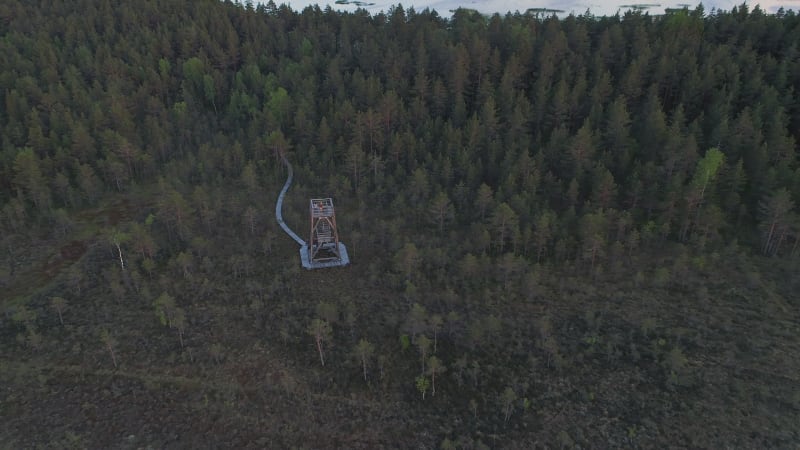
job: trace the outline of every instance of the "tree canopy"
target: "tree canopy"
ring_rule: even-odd
[[[592,446],[782,447],[798,441],[797,362],[782,357],[796,350],[800,184],[800,16],[789,10],[770,14],[743,4],[729,11],[686,8],[655,16],[636,11],[605,17],[525,13],[485,16],[464,8],[445,18],[434,10],[397,7],[373,15],[312,6],[299,11],[273,3],[159,0],[4,0],[0,5],[0,304],[0,384],[12,383],[31,395],[0,393],[13,418],[0,426],[0,439],[15,447],[118,447],[126,415],[108,412],[105,401],[132,391],[138,417],[164,418],[147,436],[132,436],[131,446],[169,446],[173,435],[205,447],[212,441],[242,447],[324,447],[439,446],[475,447]],[[303,230],[308,197],[334,196],[342,239],[352,250],[353,266],[326,272],[300,272],[296,245],[282,234],[273,217],[274,201],[285,179],[282,156],[293,162],[295,183],[283,207],[286,221]],[[53,425],[35,436],[22,431],[44,412],[45,390],[60,399]],[[161,408],[174,402],[198,417],[194,424]],[[87,427],[75,427],[66,420],[78,407]]]

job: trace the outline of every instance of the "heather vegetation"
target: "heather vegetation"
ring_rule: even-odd
[[[624,447],[788,448],[800,443],[800,247],[800,100],[800,17],[789,11],[771,15],[744,5],[729,12],[679,11],[656,17],[637,12],[614,17],[514,15],[488,17],[460,9],[450,18],[398,6],[376,15],[215,1],[7,0],[0,3],[0,445],[12,448],[457,448]],[[296,245],[276,224],[273,205],[286,177],[283,155],[294,165],[294,182],[284,205],[284,219],[302,236],[310,197],[332,196],[351,266],[315,271],[302,270]]]

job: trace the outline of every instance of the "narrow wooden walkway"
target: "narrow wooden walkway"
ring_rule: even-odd
[[[276,203],[275,214],[278,223],[285,232],[302,247],[306,247],[306,242],[302,239],[292,230],[288,226],[283,219],[282,214],[282,207],[285,196],[293,180],[293,170],[292,166],[285,157],[281,157],[288,170],[288,177],[279,195]]]

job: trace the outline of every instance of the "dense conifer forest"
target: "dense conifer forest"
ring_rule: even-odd
[[[800,16],[790,11],[772,15],[743,5],[728,12],[689,9],[660,16],[632,13],[610,17],[508,14],[487,17],[462,8],[449,17],[399,6],[380,14],[202,0],[3,0],[0,11],[0,448],[601,448],[620,447],[791,448],[800,445],[800,216]],[[273,216],[276,197],[286,178],[282,155],[293,163],[295,180],[283,209],[287,223],[305,234],[309,197],[332,196],[352,265],[312,272],[301,269],[296,244],[279,229]]]

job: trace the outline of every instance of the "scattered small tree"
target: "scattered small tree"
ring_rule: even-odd
[[[481,221],[485,220],[485,213],[492,203],[493,197],[493,192],[491,188],[484,183],[479,187],[476,198],[475,203],[476,207],[480,212]]]
[[[763,242],[761,250],[764,255],[771,256],[778,252],[790,229],[791,216],[791,212],[794,207],[794,203],[788,190],[783,188],[762,200],[759,206],[760,217],[762,218],[760,226],[763,234]]]
[[[35,310],[28,309],[25,305],[22,305],[17,308],[12,317],[12,320],[25,326],[26,327],[31,327],[34,323],[38,316]]]
[[[335,324],[339,318],[339,312],[337,306],[334,304],[326,302],[319,302],[316,308],[316,313],[319,318],[324,321],[331,325]]]
[[[410,334],[414,337],[421,333],[425,332],[427,325],[427,312],[424,306],[417,303],[414,303],[409,311],[407,319],[407,327]]]
[[[127,243],[130,238],[129,234],[123,232],[115,228],[109,231],[108,235],[108,239],[111,244],[116,248],[122,271],[126,270],[125,269],[125,264],[121,248],[122,244]]]
[[[437,351],[438,336],[438,332],[441,328],[443,324],[443,320],[442,316],[438,314],[434,314],[429,321],[429,326],[432,332],[434,337],[433,342],[433,353],[435,354]]]
[[[325,364],[323,348],[323,344],[325,340],[330,338],[331,332],[331,326],[324,320],[314,318],[306,331],[314,338],[317,348],[322,366],[326,365]]]
[[[222,357],[224,353],[224,349],[222,345],[218,343],[213,343],[209,349],[209,353],[218,365],[221,361]]]
[[[174,298],[164,291],[153,303],[155,309],[155,313],[162,325],[171,326],[172,315],[176,307]]]
[[[152,276],[153,272],[156,267],[155,261],[150,258],[146,258],[142,260],[141,265],[143,269],[147,272],[149,277],[152,278]]]
[[[100,335],[100,339],[103,344],[110,354],[113,363],[115,368],[119,367],[118,366],[116,360],[114,349],[116,347],[117,343],[116,339],[112,337],[107,329],[102,329]]]
[[[435,396],[436,390],[436,385],[435,381],[436,379],[436,375],[442,373],[446,371],[446,366],[435,356],[431,356],[428,361],[428,371],[431,376],[431,390],[432,396]]]
[[[57,297],[51,297],[50,305],[52,309],[54,309],[58,314],[60,323],[62,326],[64,325],[62,313],[66,306],[66,301],[64,298],[55,296]]]
[[[406,351],[410,346],[410,340],[408,336],[409,335],[403,334],[399,337],[399,341],[401,348],[402,351]]]
[[[176,308],[173,314],[172,320],[171,322],[173,327],[177,330],[181,347],[182,348],[184,347],[184,343],[183,336],[185,330],[186,322],[186,318],[184,310],[181,308]]]
[[[43,338],[41,334],[33,327],[28,329],[28,334],[26,339],[26,343],[30,348],[34,350],[38,350],[42,344]]]
[[[438,226],[440,235],[444,233],[444,229],[445,223],[453,219],[454,215],[454,210],[451,202],[446,193],[440,191],[434,198],[431,203],[429,209],[431,221]]]
[[[416,386],[417,390],[421,393],[423,401],[425,398],[425,396],[430,384],[429,380],[423,375],[421,375],[415,378]]]
[[[194,259],[191,252],[180,252],[174,259],[175,264],[179,267],[184,278],[190,278],[191,274],[190,270],[193,264]]]
[[[514,409],[514,405],[513,405],[517,398],[517,395],[511,387],[507,387],[503,392],[501,396],[501,404],[504,415],[504,421],[507,422],[512,414]]]
[[[35,322],[38,316],[37,312],[22,305],[15,312],[12,317],[12,320],[17,323],[22,324],[25,328],[26,334],[21,333],[17,335],[17,341],[22,345],[26,345],[34,349],[38,349],[42,341],[42,337],[38,332],[36,328]]]
[[[186,323],[185,311],[176,305],[174,298],[164,291],[153,303],[155,309],[155,313],[161,324],[177,330],[182,349],[184,345],[183,336],[185,331]]]
[[[355,348],[355,354],[362,364],[364,381],[367,381],[367,364],[369,360],[374,352],[374,346],[367,340],[362,338],[358,343]]]

